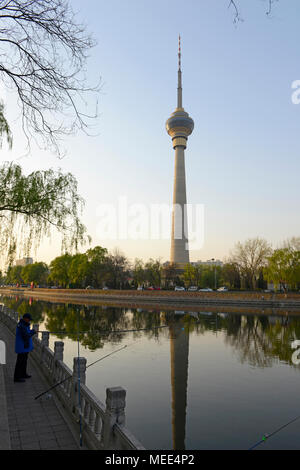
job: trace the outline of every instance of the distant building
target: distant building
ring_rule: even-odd
[[[16,266],[23,266],[23,267],[28,265],[33,264],[33,259],[29,257],[26,257],[16,261]]]
[[[218,266],[222,267],[224,263],[220,260],[210,260],[204,261],[198,260],[200,261],[190,263],[195,266],[197,265],[210,266]]]
[[[210,260],[204,261],[198,260],[200,261],[192,262],[188,263],[194,266],[198,266],[200,265],[207,266],[218,266],[223,267],[224,263],[220,260]],[[163,267],[166,268],[172,264],[170,261],[167,261],[163,263]]]

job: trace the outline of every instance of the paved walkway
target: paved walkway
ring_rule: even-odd
[[[34,400],[34,397],[49,387],[37,371],[34,362],[29,360],[28,373],[32,375],[32,379],[27,379],[25,383],[13,383],[13,376],[16,357],[14,350],[14,337],[0,321],[0,340],[5,341],[6,345],[6,356],[7,364],[0,367],[0,439],[3,443],[0,445],[0,449],[9,448],[8,437],[9,432],[11,450],[63,450],[78,449],[78,446],[69,428],[57,407],[53,399],[46,399]]]
[[[10,449],[10,439],[8,423],[7,410],[6,393],[4,379],[4,374],[3,365],[0,365],[0,450],[5,450]]]

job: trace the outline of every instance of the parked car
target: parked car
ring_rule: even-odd
[[[219,292],[228,292],[228,288],[224,286],[221,287],[216,290]]]
[[[213,289],[206,287],[208,288],[199,289],[199,292],[213,292]]]
[[[139,291],[143,291],[144,290],[143,286],[140,286],[136,289]]]
[[[105,286],[105,288],[104,286],[102,290],[109,290],[109,288]]]
[[[181,286],[176,286],[174,290],[177,291],[185,291],[185,288]]]
[[[92,286],[88,286],[87,285],[86,290],[94,290],[94,287]]]
[[[188,292],[189,291],[193,292],[198,291],[198,287],[196,286],[191,286],[188,288]]]

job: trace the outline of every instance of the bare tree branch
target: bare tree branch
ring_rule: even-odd
[[[92,38],[86,34],[84,26],[77,23],[73,12],[67,0],[0,0],[0,77],[7,86],[17,92],[19,104],[21,108],[23,129],[29,144],[32,137],[39,143],[60,154],[60,141],[62,137],[80,130],[87,133],[90,126],[90,119],[96,117],[97,112],[90,114],[79,107],[82,103],[82,94],[99,91],[99,84],[93,88],[86,85],[85,66],[88,52],[95,44]]]
[[[234,0],[230,0],[228,7],[229,9],[232,8],[233,8],[234,12],[234,18],[233,22],[236,23],[242,20],[240,16],[239,10],[237,6],[235,1]]]
[[[273,4],[279,0],[268,0],[268,9],[266,13],[268,15],[270,15],[272,11]]]
[[[234,16],[233,21],[235,24],[243,20],[240,14],[240,12],[239,3],[236,1],[238,0],[229,0],[229,4],[228,6],[229,10],[231,8],[234,12]],[[266,15],[270,15],[272,11],[274,3],[280,1],[278,0],[265,0],[263,1],[267,1],[268,5],[267,8]]]

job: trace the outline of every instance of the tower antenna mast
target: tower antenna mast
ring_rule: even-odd
[[[178,56],[178,88],[177,107],[178,109],[182,109],[182,80],[181,61],[181,37],[179,33]]]

